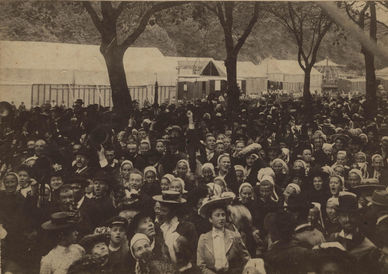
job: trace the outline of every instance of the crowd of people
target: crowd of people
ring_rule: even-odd
[[[95,105],[86,106],[78,99],[71,108],[47,104],[29,109],[13,107],[0,115],[0,215],[1,265],[3,273],[39,273],[43,274],[82,273],[296,273],[388,273],[388,112],[387,101],[384,97],[376,107],[378,116],[372,118],[365,112],[364,97],[315,97],[308,109],[299,98],[279,101],[270,96],[252,100],[242,100],[237,112],[227,113],[224,99],[220,101],[215,97],[184,104],[157,105],[141,108],[135,103],[133,112],[126,123],[116,123],[117,118],[110,109]]]

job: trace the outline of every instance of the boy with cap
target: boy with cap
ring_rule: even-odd
[[[126,235],[127,231],[128,224],[126,219],[119,216],[115,216],[111,221],[109,226],[110,228],[109,254],[109,261],[112,267],[113,273],[129,273],[131,269],[130,260],[130,256],[128,248],[128,239]]]

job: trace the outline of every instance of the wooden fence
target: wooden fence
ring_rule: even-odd
[[[46,102],[53,103],[60,105],[64,105],[70,108],[77,99],[82,99],[85,105],[98,104],[105,107],[112,107],[112,102],[111,89],[109,85],[98,86],[94,85],[80,85],[58,84],[33,84],[31,90],[31,106],[41,105]],[[154,102],[155,89],[155,85],[147,85],[145,86],[133,86],[129,88],[132,100],[137,100],[140,106],[143,106],[145,101]],[[176,86],[158,86],[158,102],[162,103],[166,102],[171,103],[175,102],[176,98]]]

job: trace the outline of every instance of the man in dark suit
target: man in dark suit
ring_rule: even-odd
[[[373,223],[374,229],[370,231],[374,231],[374,235],[371,235],[371,240],[379,247],[384,250],[385,248],[388,252],[388,192],[385,190],[375,190],[372,196],[372,201],[371,209],[375,215],[376,219],[376,223],[374,225]]]

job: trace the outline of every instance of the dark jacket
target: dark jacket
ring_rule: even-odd
[[[267,273],[272,274],[284,274],[288,273],[293,274],[306,273],[308,269],[307,263],[308,261],[309,250],[299,245],[294,241],[288,242],[278,242],[273,245],[264,255],[264,260],[266,264]]]

